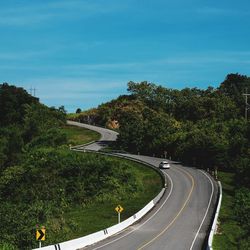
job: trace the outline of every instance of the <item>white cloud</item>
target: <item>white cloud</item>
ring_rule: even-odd
[[[202,15],[216,16],[220,17],[221,16],[231,16],[229,17],[236,16],[244,16],[249,15],[250,11],[247,9],[243,10],[243,9],[236,8],[222,7],[224,8],[218,7],[204,6],[201,8],[197,8],[193,11],[196,13]]]
[[[212,51],[208,52],[192,53],[179,54],[175,56],[159,58],[151,60],[110,63],[83,64],[55,65],[38,66],[30,65],[22,65],[21,70],[26,69],[27,73],[22,79],[22,86],[29,91],[30,88],[36,88],[36,94],[44,103],[50,106],[57,106],[57,104],[65,105],[66,109],[71,105],[83,108],[87,108],[92,107],[126,93],[127,82],[131,80],[138,82],[145,80],[157,83],[167,87],[176,88],[180,88],[184,86],[205,86],[216,84],[219,78],[222,82],[227,73],[233,72],[238,72],[242,74],[249,74],[248,70],[250,63],[249,57],[250,51]],[[36,77],[30,78],[32,70],[37,70],[38,73]],[[4,69],[1,75],[6,78]],[[41,76],[44,70],[46,77]],[[247,72],[240,72],[240,68]],[[15,81],[17,83],[20,87],[20,82]],[[209,80],[206,75],[210,75]],[[12,71],[19,69],[18,67]]]
[[[112,92],[120,89],[124,83],[120,81],[116,81],[112,79],[111,80],[103,79],[104,80],[96,79],[90,79],[92,80],[73,78],[41,78],[39,79],[30,79],[25,83],[25,87],[30,88],[28,87],[32,86],[36,87],[41,94],[45,96],[49,96],[72,97],[78,96],[84,94],[100,94],[106,92]]]
[[[51,53],[50,50],[40,50],[38,51],[27,51],[9,52],[0,52],[0,60],[13,60],[17,61],[29,59],[35,58],[43,56],[48,55]]]
[[[75,19],[82,18],[80,19],[88,18],[94,15],[104,14],[116,11],[123,10],[126,6],[123,2],[110,1],[97,1],[87,0],[83,1],[77,0],[62,0],[60,1],[49,1],[40,3],[30,2],[22,5],[18,5],[6,8],[2,7],[0,10],[0,25],[21,26],[30,26],[49,21],[56,19]],[[113,4],[108,4],[110,2]]]
[[[74,78],[41,78],[39,79],[32,79],[25,81],[26,82],[20,86],[24,87],[29,93],[30,88],[36,89],[36,95],[40,100],[43,104],[44,103],[49,106],[59,106],[64,105],[66,109],[70,112],[74,112],[76,107],[80,107],[86,109],[93,107],[95,107],[104,102],[106,102],[117,97],[121,94],[126,92],[126,82],[120,81],[100,79],[91,80]]]

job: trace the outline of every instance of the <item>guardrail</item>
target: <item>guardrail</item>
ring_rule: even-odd
[[[143,208],[138,212],[132,216],[120,223],[92,234],[79,238],[72,240],[66,241],[58,244],[47,246],[40,248],[36,248],[36,250],[42,249],[45,250],[53,250],[57,249],[64,250],[74,250],[85,247],[86,246],[91,245],[107,238],[119,232],[120,232],[129,226],[133,224],[139,220],[152,209],[155,205],[160,199],[164,193],[165,192],[165,188],[163,188],[160,193]]]
[[[122,155],[103,152],[98,152],[90,150],[82,149],[76,146],[71,148],[72,150],[76,151],[87,152],[91,152],[122,158],[132,160],[143,164],[153,168],[160,173],[164,181],[164,186],[157,196],[152,200],[148,204],[135,214],[127,219],[120,223],[92,234],[75,239],[56,244],[34,249],[35,250],[43,249],[44,250],[75,250],[86,246],[91,245],[107,238],[120,232],[129,226],[137,222],[151,210],[159,201],[164,194],[166,190],[167,184],[166,177],[154,166],[150,164],[145,162],[128,156]],[[83,145],[80,146],[83,147]]]
[[[163,173],[163,172],[158,169],[160,168],[158,168],[153,165],[139,159],[136,159],[127,155],[124,154],[126,153],[116,153],[118,152],[111,153],[113,152],[97,151],[88,149],[84,149],[81,145],[78,149],[76,145],[72,150],[80,152],[89,152],[106,155],[114,157],[117,157],[134,161],[135,162],[137,162],[149,167],[152,168],[159,173],[162,178],[163,183],[163,187],[167,187],[167,181],[166,177]]]
[[[79,149],[83,148],[96,142],[98,141],[91,141],[85,144],[73,146],[70,145],[70,150]]]
[[[219,189],[219,197],[217,206],[213,222],[209,236],[208,241],[207,250],[211,250],[213,249],[212,247],[213,237],[216,232],[217,228],[217,223],[220,210],[222,199],[222,186],[220,181],[218,181]]]

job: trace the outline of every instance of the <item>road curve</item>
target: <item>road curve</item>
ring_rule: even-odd
[[[112,130],[107,129],[100,127],[95,126],[87,124],[84,124],[72,121],[67,121],[67,124],[70,125],[81,127],[83,127],[94,131],[99,133],[101,136],[101,138],[99,140],[88,145],[86,145],[78,146],[79,149],[84,149],[98,151],[109,144],[110,143],[116,141],[118,133]]]
[[[195,168],[185,167],[175,162],[171,161],[171,168],[163,171],[168,180],[168,188],[160,202],[138,223],[129,227],[118,234],[105,240],[82,249],[96,249],[115,250],[119,249],[134,250],[157,250],[166,249],[170,250],[203,249],[216,202],[217,192],[217,184],[208,174]],[[87,146],[84,148],[98,150],[103,147],[105,143],[116,139],[117,134],[113,131],[88,125],[70,122],[70,124],[91,129],[101,133],[101,141]],[[133,158],[138,159],[157,166],[162,159],[147,156],[135,155],[125,155]]]

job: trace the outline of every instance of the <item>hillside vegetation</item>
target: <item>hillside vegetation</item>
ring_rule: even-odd
[[[243,250],[249,248],[250,222],[250,199],[249,195],[250,191],[250,121],[245,119],[245,99],[243,95],[246,89],[250,90],[250,77],[238,74],[229,74],[218,88],[207,87],[207,89],[187,88],[180,90],[165,88],[152,83],[144,82],[139,83],[129,82],[128,87],[129,95],[123,95],[114,100],[99,106],[98,108],[72,115],[71,119],[109,127],[115,123],[119,134],[116,147],[130,152],[167,157],[178,160],[190,165],[206,169],[230,172],[234,174],[233,181],[235,188],[232,192],[232,199],[233,207],[232,219],[242,229],[236,240]],[[227,249],[231,249],[229,240],[229,244]]]
[[[74,146],[76,145],[80,145],[91,142],[91,141],[95,141],[99,139],[100,139],[100,134],[96,133],[98,132],[93,131],[80,127],[75,126],[71,126],[67,125],[62,127],[62,131],[66,134],[69,145]]]
[[[43,245],[51,244],[84,235],[116,223],[114,207],[120,203],[125,207],[124,218],[133,214],[153,198],[161,188],[161,178],[156,172],[150,169],[144,169],[140,165],[126,161],[94,154],[83,154],[70,151],[68,146],[70,143],[77,144],[82,140],[95,140],[98,135],[88,132],[85,137],[79,134],[87,131],[65,127],[66,123],[65,111],[63,107],[56,109],[40,104],[38,99],[31,96],[23,89],[5,84],[0,85],[0,163],[0,219],[1,223],[0,234],[0,249],[30,249],[38,246],[35,237],[36,227],[46,226],[46,240]]]

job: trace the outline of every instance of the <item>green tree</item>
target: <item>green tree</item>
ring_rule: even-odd
[[[246,230],[246,231],[250,233],[250,189],[248,189],[243,187],[239,189],[238,189],[235,194],[235,203],[234,210],[236,217],[238,221]]]
[[[242,94],[246,92],[246,89],[250,89],[250,78],[244,75],[241,75],[237,73],[235,74],[228,74],[225,80],[220,84],[219,91],[224,94],[230,97],[237,105],[240,109],[241,111],[241,115],[244,115],[245,102]]]
[[[81,113],[81,109],[79,108],[76,109],[76,114],[77,114]]]
[[[66,121],[65,114],[62,112],[53,108],[49,108],[44,105],[40,104],[35,104],[31,105],[26,105],[24,121],[24,137],[26,142],[30,141],[41,133],[45,133],[48,129],[54,128],[58,128],[62,125],[64,125]]]
[[[29,104],[38,103],[38,99],[30,95],[22,88],[18,88],[14,86],[3,83],[4,84],[0,84],[0,127],[3,126],[7,126],[11,124],[21,124],[25,113],[25,109],[24,105]]]
[[[120,132],[118,136],[118,145],[120,145],[122,149],[128,150],[128,149],[135,153],[140,152],[143,146],[143,140],[142,142],[143,136],[143,131],[144,133],[143,126],[143,119],[141,114],[136,112],[124,112],[120,117],[119,124],[120,122]]]

